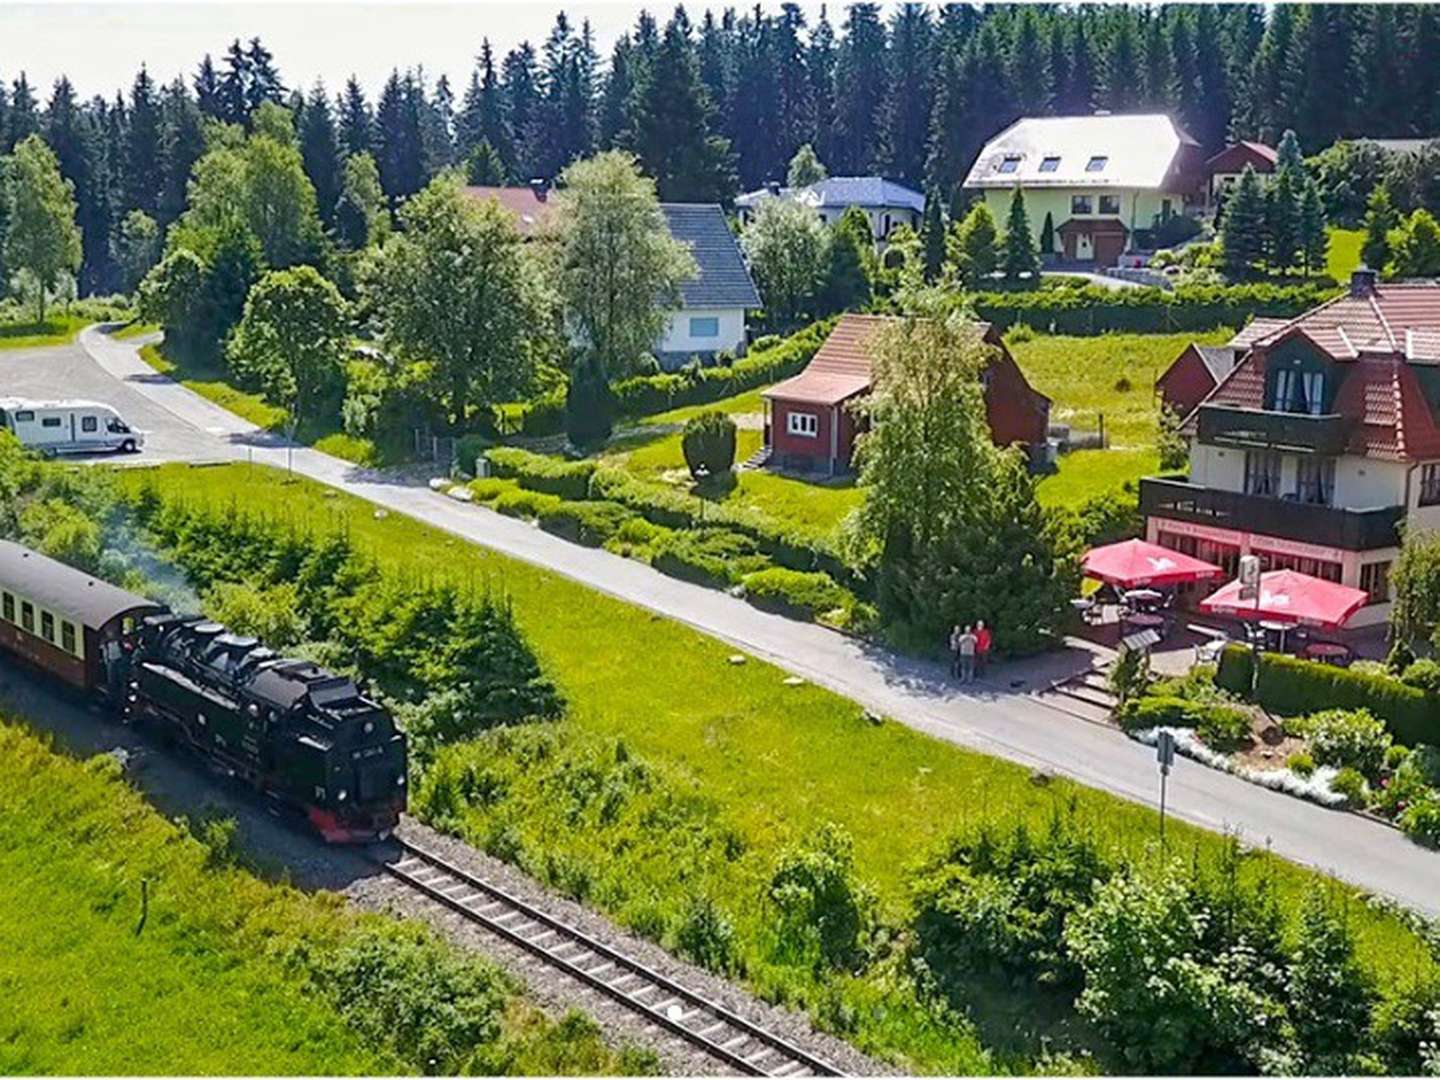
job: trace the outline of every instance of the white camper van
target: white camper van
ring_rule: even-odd
[[[78,400],[54,401],[33,401],[11,398],[0,398],[0,428],[12,432],[23,445],[49,456],[65,453],[89,453],[108,450],[130,453],[138,452],[145,442],[145,433],[131,428],[112,407],[101,403]]]

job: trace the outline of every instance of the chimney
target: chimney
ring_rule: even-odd
[[[536,199],[542,202],[546,201],[548,193],[549,185],[548,181],[543,178],[532,178],[529,185]]]
[[[1367,297],[1374,294],[1378,279],[1378,273],[1362,264],[1352,272],[1349,291],[1350,295],[1356,297]]]
[[[775,180],[767,181],[766,188],[770,195],[778,197],[780,193],[781,186],[779,182]]]

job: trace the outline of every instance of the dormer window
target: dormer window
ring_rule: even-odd
[[[1086,167],[1086,172],[1091,173],[1096,173],[1101,172],[1105,169],[1108,162],[1108,156],[1100,155],[1089,157]]]
[[[1275,411],[1316,416],[1323,414],[1325,393],[1325,377],[1322,372],[1283,368],[1276,372],[1273,397],[1269,408]]]
[[[1021,159],[1021,155],[1006,155],[998,165],[997,171],[1001,173],[1011,174],[1015,173],[1018,169]]]
[[[1057,171],[1060,161],[1060,156],[1047,156],[1043,158],[1038,171],[1042,173],[1053,173]]]

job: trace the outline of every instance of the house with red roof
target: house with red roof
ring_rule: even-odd
[[[1191,342],[1156,380],[1155,389],[1161,401],[1183,419],[1211,393],[1243,357],[1256,337],[1279,328],[1287,320],[1256,318],[1224,345],[1209,346]]]
[[[1238,182],[1247,166],[1262,175],[1274,174],[1278,161],[1278,153],[1274,148],[1262,143],[1251,141],[1240,141],[1227,146],[1204,163],[1207,176],[1207,208],[1211,211],[1218,211],[1228,193]]]
[[[888,317],[846,313],[803,372],[764,391],[765,415],[765,447],[770,462],[789,470],[837,475],[849,472],[856,438],[864,426],[852,405],[869,392],[872,385],[871,339]],[[1044,446],[1048,435],[1050,400],[1030,386],[993,325],[980,323],[983,339],[994,352],[982,378],[991,436],[998,445],[1022,444],[1033,453]]]
[[[1183,427],[1191,446],[1189,477],[1145,479],[1140,494],[1149,540],[1236,571],[1241,554],[1259,555],[1264,570],[1291,569],[1366,590],[1371,602],[1350,625],[1374,624],[1389,617],[1389,571],[1399,553],[1401,527],[1440,529],[1440,282],[1379,283],[1374,272],[1361,268],[1343,294],[1295,318],[1256,330],[1242,359],[1193,412]]]

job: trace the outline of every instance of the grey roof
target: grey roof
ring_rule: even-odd
[[[1214,380],[1217,384],[1231,373],[1237,362],[1237,352],[1243,355],[1243,350],[1239,351],[1228,346],[1212,346],[1196,345],[1196,350]]]
[[[1031,117],[1020,119],[988,141],[974,163],[963,186],[972,188],[1053,187],[1123,187],[1161,189],[1183,146],[1194,144],[1165,114],[1102,114],[1078,116]],[[1105,159],[1099,168],[1090,170],[1091,159]],[[1047,159],[1054,164],[1044,172],[1040,168]]]
[[[777,189],[763,188],[741,195],[735,201],[737,206],[753,207],[772,197],[791,198],[817,209],[840,209],[852,206],[883,208],[901,208],[923,213],[925,201],[923,194],[898,182],[877,176],[859,177],[832,177],[802,188],[781,187]]]
[[[1416,138],[1376,138],[1362,137],[1353,141],[1366,141],[1372,143],[1387,153],[1401,154],[1408,153],[1417,153],[1432,142],[1436,141],[1436,136]]]
[[[76,621],[92,629],[98,629],[116,617],[130,612],[161,610],[160,604],[118,588],[72,567],[9,541],[0,540],[0,587],[17,594],[51,612]]]
[[[698,276],[681,286],[683,306],[687,308],[760,308],[762,304],[755,285],[743,259],[738,242],[729,227],[722,209],[718,204],[683,203],[661,203],[672,236],[689,246],[699,268]]]

